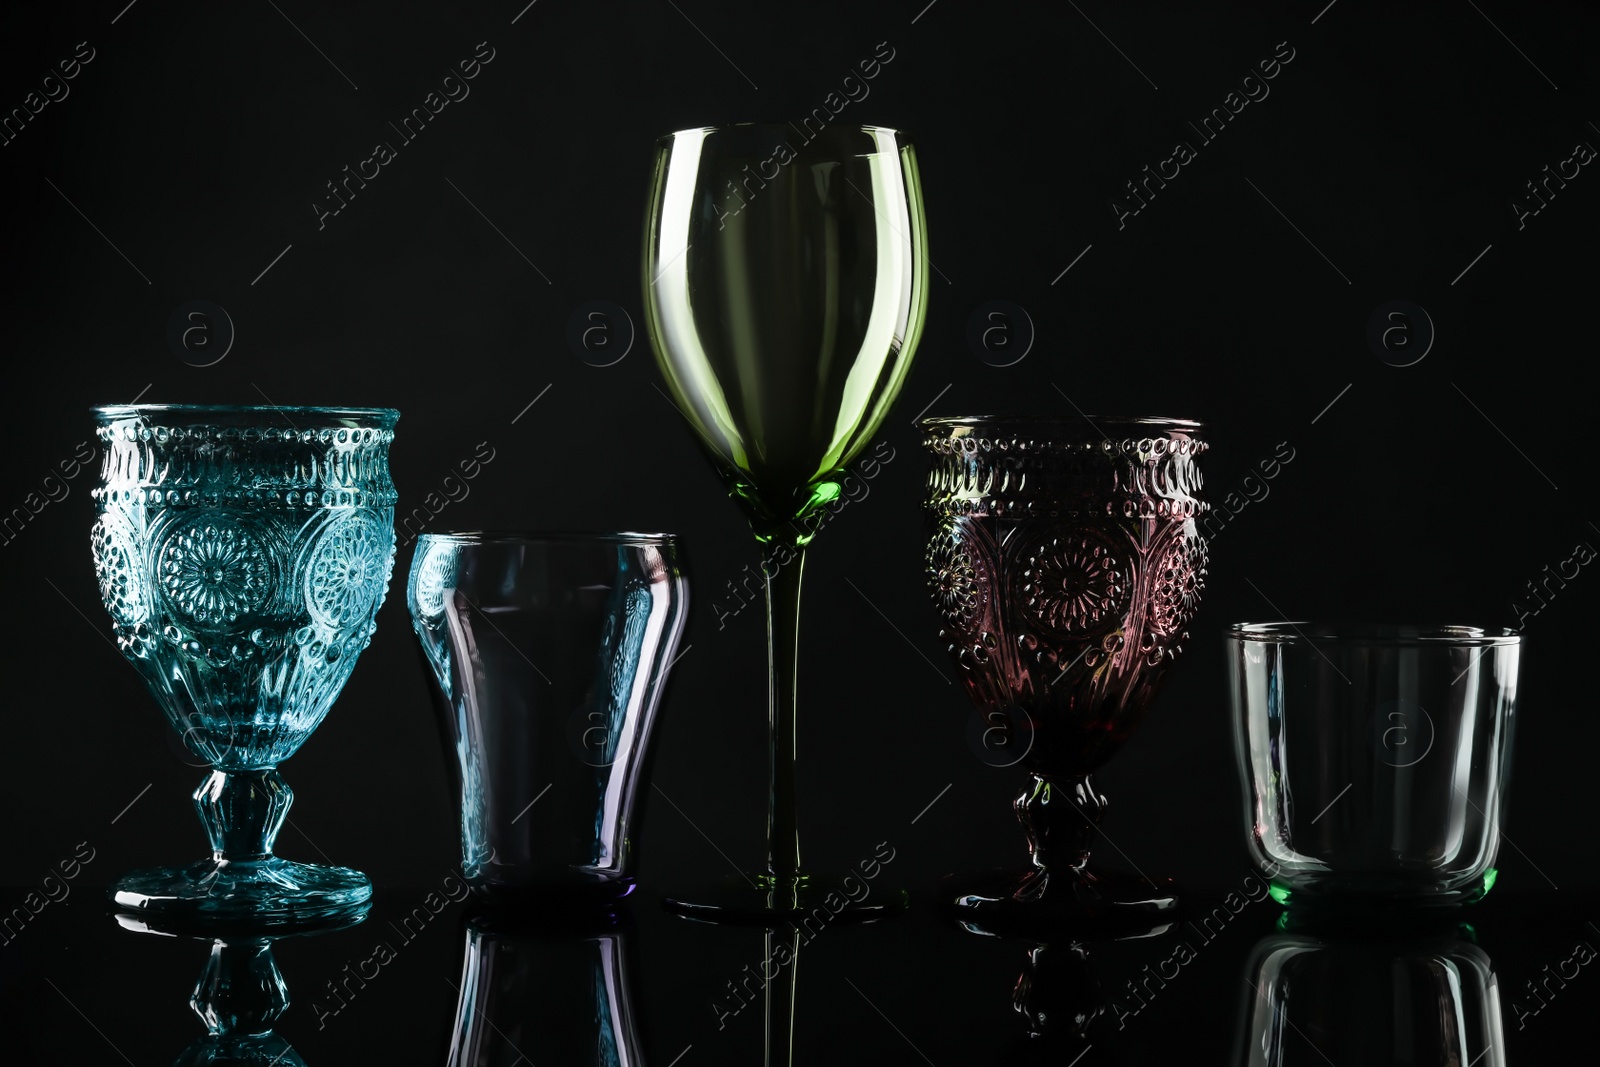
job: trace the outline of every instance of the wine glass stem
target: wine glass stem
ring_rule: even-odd
[[[798,627],[805,548],[773,541],[764,554],[763,565],[767,605],[770,780],[768,837],[768,872],[781,886],[790,883],[800,872],[800,855],[795,794],[796,762],[796,711],[798,656]]]

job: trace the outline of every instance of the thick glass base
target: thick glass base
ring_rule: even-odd
[[[806,876],[781,881],[766,874],[752,874],[744,878],[730,878],[718,885],[692,895],[692,899],[666,898],[662,903],[667,910],[686,918],[713,923],[770,924],[776,922],[800,924],[808,928],[839,922],[855,923],[876,921],[905,911],[909,899],[905,889],[877,885],[858,877],[840,880]]]
[[[1169,878],[1155,883],[1125,874],[1068,870],[1054,873],[1032,869],[1026,871],[998,870],[975,876],[952,876],[943,885],[952,895],[946,897],[955,918],[976,930],[1029,936],[1058,930],[1088,935],[1121,931],[1156,930],[1177,917],[1178,899]]]
[[[153,868],[134,871],[115,882],[109,896],[118,907],[168,920],[246,922],[260,926],[287,925],[333,918],[370,899],[373,888],[364,874],[348,868],[308,864],[271,857],[262,860],[221,862],[209,859],[184,867]]]
[[[1455,886],[1419,884],[1415,878],[1371,875],[1297,875],[1292,879],[1281,876],[1270,879],[1269,892],[1278,903],[1301,910],[1386,913],[1446,909],[1474,903],[1485,897],[1497,880],[1498,870],[1491,867],[1464,884]]]
[[[603,912],[616,906],[636,892],[636,881],[632,878],[541,883],[526,885],[513,884],[504,881],[468,877],[466,883],[474,900],[486,907],[523,910],[553,914]]]

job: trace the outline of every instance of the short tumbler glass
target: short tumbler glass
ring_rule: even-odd
[[[1515,632],[1463,626],[1332,625],[1276,622],[1233,625],[1228,636],[1236,750],[1243,779],[1251,858],[1268,878],[1274,898],[1286,904],[1327,899],[1415,904],[1456,904],[1480,899],[1494,884],[1513,734],[1521,640]]]
[[[433,677],[435,701],[459,802],[464,879],[476,895],[490,900],[591,903],[620,898],[632,892],[636,798],[644,777],[653,724],[687,619],[689,589],[678,539],[670,534],[529,535],[469,532],[420,536],[406,594],[415,632]]]

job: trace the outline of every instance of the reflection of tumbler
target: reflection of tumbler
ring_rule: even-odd
[[[504,916],[481,915],[468,921],[465,953],[448,1067],[510,1067],[529,1064],[559,1064],[565,1067],[639,1067],[643,1058],[634,1018],[629,972],[633,965],[625,922],[607,915],[594,920],[587,931],[540,929]]]
[[[1471,627],[1337,626],[1280,622],[1235,625],[1230,632],[1229,652],[1236,748],[1245,786],[1247,842],[1257,866],[1270,877],[1273,896],[1291,907],[1328,897],[1446,905],[1478,899],[1494,885],[1517,701],[1520,639],[1515,633]]]
[[[676,539],[669,535],[626,534],[537,537],[472,533],[419,537],[407,591],[413,624],[436,682],[436,702],[459,796],[465,878],[479,896],[574,892],[618,898],[632,891],[630,843],[634,807],[655,712],[687,618],[688,592]]]
[[[1388,1065],[1501,1067],[1506,1061],[1496,980],[1489,957],[1476,945],[1447,935],[1433,940],[1334,940],[1296,934],[1277,934],[1259,940],[1246,970],[1236,1062],[1243,1067],[1287,1067],[1291,1065]]]

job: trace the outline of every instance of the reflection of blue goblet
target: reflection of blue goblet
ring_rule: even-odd
[[[327,915],[371,897],[371,885],[359,871],[279,860],[271,850],[293,796],[275,767],[294,753],[324,718],[374,631],[374,616],[387,590],[394,552],[394,492],[387,455],[398,413],[387,409],[286,408],[137,405],[96,409],[105,458],[92,541],[96,573],[118,646],[141,674],[187,748],[214,768],[193,795],[214,855],[189,867],[140,870],[121,879],[111,890],[116,904],[143,912],[276,922]]]

